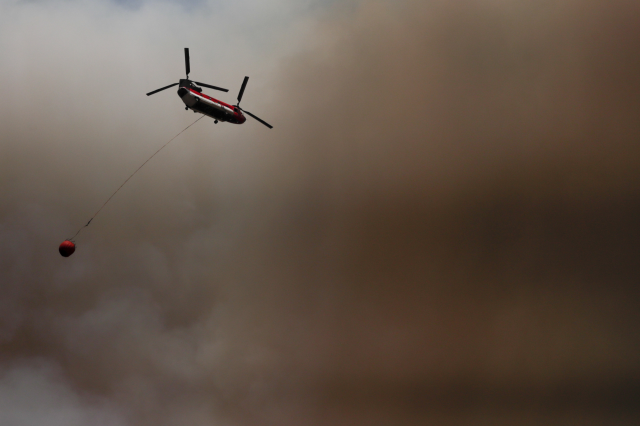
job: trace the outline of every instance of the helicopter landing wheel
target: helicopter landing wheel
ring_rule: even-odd
[[[189,109],[188,106],[185,106],[185,110],[188,110]]]
[[[215,120],[214,123],[217,124],[218,122],[218,120]]]

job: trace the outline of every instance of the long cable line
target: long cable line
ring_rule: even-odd
[[[135,174],[157,154],[181,134],[201,119],[205,117],[204,114],[192,123],[186,127],[161,147],[153,154],[140,166],[126,179],[104,203],[89,220],[86,224],[79,229],[74,236],[67,240],[71,241],[79,234],[81,230],[88,226],[91,222],[105,206],[116,194]]]

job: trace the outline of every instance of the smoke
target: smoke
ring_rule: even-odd
[[[64,384],[64,380],[56,370],[49,365],[40,361],[28,366],[24,365],[3,373],[0,380],[0,420],[3,424],[20,426],[25,425],[41,425],[45,424],[55,426],[71,425],[76,426],[91,424],[102,426],[117,426],[125,424],[119,416],[113,414],[113,408],[109,407],[105,402],[95,398],[82,397],[76,394]]]
[[[279,8],[142,2],[133,4],[39,2],[1,6],[2,85],[0,175],[0,280],[0,389],[3,423],[41,424],[168,425],[420,424],[635,423],[640,385],[638,291],[639,192],[640,80],[638,6],[632,2],[350,2],[346,5],[282,2]],[[194,120],[170,89],[147,99],[144,93],[182,78],[184,46],[191,47],[192,78],[231,89],[219,98],[231,102],[245,74],[251,77],[241,105],[275,126],[272,131],[251,120],[241,127],[202,120],[158,155],[133,178],[78,238],[76,254],[65,260],[55,247],[82,226],[114,189],[151,153]]]

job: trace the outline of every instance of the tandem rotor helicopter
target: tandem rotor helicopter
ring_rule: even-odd
[[[186,79],[180,79],[178,82],[147,93],[146,95],[149,96],[179,84],[178,95],[186,105],[185,109],[190,109],[194,111],[210,117],[214,119],[216,124],[219,121],[237,124],[243,124],[246,120],[245,113],[271,129],[271,125],[249,112],[239,107],[240,102],[246,87],[249,77],[245,76],[237,98],[238,103],[234,106],[218,100],[202,93],[202,88],[197,86],[198,85],[219,91],[228,92],[228,89],[218,87],[191,80],[189,80],[190,67],[189,48],[184,49],[185,57]]]

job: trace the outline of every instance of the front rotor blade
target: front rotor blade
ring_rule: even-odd
[[[210,85],[195,81],[193,82],[195,83],[202,86],[216,90],[222,91],[224,92],[228,92],[228,89],[226,89]]]
[[[156,93],[161,91],[179,84],[180,83],[176,83],[169,85],[153,91],[146,94],[148,96],[149,96]]]
[[[249,78],[248,76],[245,76],[237,99],[239,104],[241,100],[246,86]]]
[[[188,76],[190,72],[190,65],[189,52],[189,48],[184,48],[185,58],[185,66],[187,78],[188,80]]]
[[[242,109],[240,110],[249,115],[258,121],[271,129],[274,127],[272,126],[266,122],[249,112],[245,110]]]

